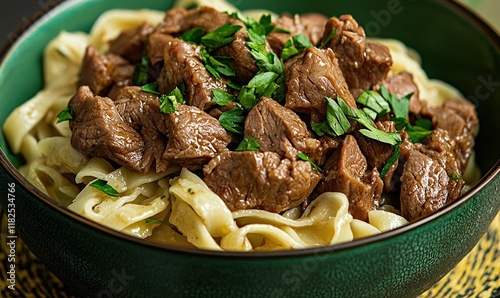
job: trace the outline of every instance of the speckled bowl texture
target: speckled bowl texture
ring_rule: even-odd
[[[234,253],[199,251],[164,247],[143,242],[102,227],[66,210],[34,188],[16,170],[23,160],[11,153],[3,135],[0,135],[0,157],[1,205],[6,208],[8,183],[15,183],[17,233],[37,257],[66,285],[83,297],[414,297],[428,289],[454,267],[476,244],[500,209],[500,151],[496,143],[500,130],[500,37],[473,14],[454,2],[441,0],[399,0],[299,1],[230,0],[241,9],[266,8],[276,12],[300,13],[313,11],[331,15],[352,14],[371,37],[388,37],[400,39],[421,54],[424,68],[430,77],[445,80],[458,88],[478,109],[481,127],[477,142],[477,162],[485,176],[466,195],[427,217],[409,225],[374,237],[330,247],[297,251],[258,253]],[[42,52],[45,45],[63,29],[69,31],[88,30],[101,13],[112,8],[148,8],[167,10],[173,1],[93,0],[89,1],[66,1],[53,9],[41,19],[4,55],[0,73],[0,123],[4,122],[8,114],[17,106],[34,95],[42,86]]]

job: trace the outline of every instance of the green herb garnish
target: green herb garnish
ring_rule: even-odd
[[[186,32],[178,38],[189,43],[195,44],[196,45],[200,45],[202,38],[205,34],[205,30],[201,28],[194,28]]]
[[[213,89],[212,92],[212,101],[218,105],[221,106],[225,106],[230,102],[234,101],[235,100],[235,96],[226,92],[223,90],[217,89]]]
[[[57,116],[57,123],[58,123],[71,120],[73,119],[73,115],[74,113],[73,108],[72,106],[68,106],[62,110]]]
[[[354,118],[357,122],[365,127],[364,129],[360,129],[359,132],[365,136],[369,138],[374,139],[383,143],[389,144],[393,146],[397,144],[402,142],[401,135],[397,132],[386,132],[377,128],[370,117],[362,110],[356,108],[356,118]]]
[[[142,92],[143,91],[157,95],[160,95],[159,90],[158,92],[159,83],[160,82],[156,81],[145,85],[141,87]]]
[[[451,176],[452,179],[456,181],[459,180],[465,180],[455,172],[453,172]]]
[[[210,52],[234,41],[235,37],[231,37],[243,27],[238,25],[225,24],[217,29],[201,37],[200,44],[206,47],[208,52]]]
[[[250,136],[248,137],[243,139],[236,149],[236,151],[258,151],[260,147],[260,145],[256,139]]]
[[[298,158],[302,160],[310,163],[313,167],[314,168],[320,172],[323,172],[323,170],[315,163],[305,154],[301,152],[298,154]]]
[[[142,86],[146,84],[147,84],[148,80],[149,62],[150,64],[149,58],[145,55],[144,54],[141,58],[141,63],[137,64],[133,75],[133,84],[137,86]]]
[[[247,29],[252,31],[260,35],[266,36],[270,33],[275,29],[275,27],[272,23],[272,19],[270,14],[262,14],[258,22],[253,18],[251,17],[246,17],[239,12],[236,12],[231,14],[231,16],[240,20],[244,23]]]
[[[395,94],[390,94],[386,87],[381,85],[380,89],[382,97],[390,104],[393,113],[395,118],[399,118],[400,117],[404,118],[408,117],[409,111],[410,100],[413,95],[413,93],[411,93],[399,99],[397,97]]]
[[[357,102],[361,104],[374,111],[378,116],[382,116],[390,112],[390,107],[387,101],[378,92],[371,90],[366,90],[357,98]],[[376,118],[370,117],[374,120]]]
[[[407,132],[411,142],[414,143],[418,143],[422,142],[425,138],[433,133],[433,130],[430,130],[424,127],[416,126],[418,125],[413,125],[405,118],[400,117],[396,118],[393,118],[392,121],[394,121],[396,129],[399,130],[405,129],[406,133]],[[428,123],[424,121],[424,125],[428,128]]]
[[[393,153],[386,162],[385,164],[381,170],[380,174],[380,178],[384,178],[385,177],[392,166],[399,158],[401,155],[400,147],[399,144],[395,146],[394,147],[394,151]]]
[[[180,104],[184,104],[186,103],[183,97],[181,90],[177,87],[171,91],[168,95],[163,95],[159,98],[160,104],[160,109],[162,113],[168,114],[172,113],[178,110],[178,105]]]
[[[89,185],[101,191],[107,195],[113,197],[118,197],[118,191],[116,191],[113,187],[108,184],[107,185],[107,181],[100,179],[98,179],[96,180]]]
[[[326,134],[336,137],[339,136],[344,135],[350,127],[351,125],[344,112],[340,105],[334,100],[329,97],[325,97],[327,104],[326,121],[319,123],[312,123],[311,125],[312,129],[318,136],[322,136]],[[338,102],[342,101],[341,97],[337,97]]]
[[[244,130],[244,124],[246,117],[244,114],[244,110],[240,108],[237,108],[224,112],[220,115],[219,120],[220,124],[227,130],[234,133],[243,134]]]
[[[310,47],[313,47],[313,45],[307,37],[303,34],[299,34],[294,36],[289,40],[286,42],[281,54],[281,57],[283,61],[284,61],[300,53],[306,49]]]
[[[207,70],[215,77],[220,80],[222,79],[222,75],[231,77],[235,75],[235,72],[230,63],[231,58],[222,56],[212,56],[207,52],[205,48],[201,48],[200,51],[204,64]]]
[[[318,48],[322,49],[326,47],[330,41],[334,38],[337,32],[337,29],[333,29],[335,30],[332,30],[328,36],[318,47]]]

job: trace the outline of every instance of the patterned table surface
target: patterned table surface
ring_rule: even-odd
[[[488,298],[493,297],[500,297],[500,214],[498,214],[486,233],[470,253],[450,272],[428,291],[422,294],[419,298],[474,297]],[[68,289],[52,274],[44,266],[29,250],[19,238],[16,247],[16,291],[8,290],[7,273],[8,259],[6,254],[8,250],[6,234],[6,219],[3,215],[0,233],[0,297],[24,297],[28,298],[59,297],[77,297]],[[476,10],[483,18],[500,31],[500,0],[459,0]]]

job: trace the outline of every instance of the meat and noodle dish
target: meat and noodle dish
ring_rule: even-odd
[[[45,88],[11,114],[3,128],[13,152],[21,154],[27,162],[19,170],[31,183],[75,213],[118,231],[153,242],[176,246],[213,250],[260,251],[309,248],[356,240],[402,226],[419,219],[455,200],[479,175],[474,160],[474,141],[478,131],[478,118],[474,107],[454,88],[441,81],[429,79],[421,67],[418,54],[396,40],[369,39],[353,15],[328,16],[318,13],[276,15],[267,11],[248,13],[227,6],[223,8],[203,5],[189,10],[178,4],[165,12],[146,10],[113,10],[103,13],[88,33],[63,31],[47,45],[44,55]]]

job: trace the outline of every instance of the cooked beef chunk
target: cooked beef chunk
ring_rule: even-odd
[[[440,208],[458,197],[465,182],[462,179],[453,179],[453,173],[459,176],[461,174],[457,162],[451,154],[455,143],[450,139],[446,131],[436,130],[431,136],[428,145],[416,144],[414,149],[409,151],[401,179],[401,189],[400,198],[402,215],[409,220],[413,220],[420,217],[428,214]]]
[[[279,154],[281,158],[288,158],[292,160],[296,160],[299,152],[307,153],[316,151],[320,146],[320,142],[312,136],[308,130],[306,125],[297,114],[272,99],[263,97],[260,101],[249,113],[245,122],[245,126],[244,137],[254,137],[260,145],[259,150],[263,152],[271,151]]]
[[[105,158],[138,172],[145,172],[145,170],[141,165],[144,147],[144,142],[140,134],[122,120],[112,100],[106,97],[94,96],[88,86],[81,86],[78,91],[70,100],[69,105],[73,107],[74,117],[70,122],[70,127],[72,131],[71,143],[74,148],[81,153],[89,157],[100,157]]]
[[[110,54],[106,55],[102,55],[92,46],[88,46],[83,60],[79,83],[79,86],[87,85],[94,94],[99,95],[105,95],[109,88],[114,83],[121,85],[126,85],[130,83],[134,67],[128,63],[128,61],[116,55]]]
[[[322,42],[326,42],[331,34],[335,31],[335,35],[327,44],[334,52],[339,61],[339,65],[351,92],[356,97],[363,91],[367,89],[372,89],[373,86],[385,79],[392,67],[392,59],[388,48],[380,43],[371,42],[367,42],[363,28],[355,21],[351,15],[343,15],[338,18],[330,18],[325,27]]]
[[[186,11],[186,10],[177,8],[167,11],[164,21],[158,28],[157,32],[165,34],[169,34],[177,37],[194,28],[203,28],[207,33],[213,31],[226,24],[238,25],[242,27],[239,31],[234,34],[235,41],[216,50],[211,54],[215,56],[226,56],[230,58],[230,64],[234,69],[236,74],[235,81],[242,85],[247,83],[259,70],[253,57],[250,53],[250,49],[245,45],[249,40],[245,25],[239,20],[226,13],[218,11],[209,7],[203,6],[198,9]]]
[[[325,96],[335,99],[339,96],[352,108],[356,108],[356,102],[349,90],[345,81],[334,54],[331,49],[322,50],[314,47],[306,49],[303,53],[287,70],[285,75],[286,93],[286,102],[285,106],[296,112],[309,115],[311,122],[320,122],[325,120],[326,108],[327,104]]]
[[[114,99],[116,108],[122,119],[125,123],[141,134],[145,144],[141,167],[145,169],[150,169],[154,164],[156,168],[156,172],[164,171],[168,165],[168,161],[162,158],[167,142],[166,136],[159,132],[153,119],[152,114],[157,114],[159,110],[157,103],[159,98],[154,94],[142,91],[141,87],[133,86],[128,86],[120,89],[117,93]]]
[[[307,14],[288,16],[290,15],[282,15],[272,23],[278,28],[287,30],[289,32],[284,32],[281,30],[275,30],[269,34],[266,38],[273,51],[280,56],[286,42],[296,35],[302,34],[306,36],[311,42],[314,45],[318,44],[323,34],[324,29],[327,22],[328,18],[321,14],[313,13],[307,13]]]
[[[204,167],[204,180],[210,189],[220,196],[224,201],[231,211],[250,209],[261,209],[273,212],[280,212],[299,205],[307,198],[317,184],[320,178],[320,174],[312,168],[310,163],[303,161],[292,161],[288,159],[283,159],[275,152],[233,151],[227,150],[213,159]]]
[[[152,65],[156,65],[160,63],[163,65],[164,64],[165,48],[167,44],[172,38],[168,35],[158,33],[154,33],[148,36],[146,51],[151,64]]]
[[[437,129],[442,129],[447,131],[451,137],[457,141],[457,145],[454,154],[459,162],[459,166],[462,172],[464,171],[474,148],[475,138],[478,132],[478,117],[474,105],[466,100],[460,99],[452,99],[445,102],[441,107],[437,108],[429,107],[422,112],[427,116],[432,117],[433,127]]]
[[[325,192],[341,192],[345,194],[349,200],[349,211],[354,218],[366,221],[368,220],[368,212],[377,209],[380,199],[383,187],[383,183],[376,168],[368,172],[367,161],[359,148],[355,138],[347,134],[341,147],[332,154],[325,163],[324,170],[324,178],[315,190],[315,196]]]
[[[151,117],[161,132],[168,136],[168,143],[162,158],[167,161],[177,163],[187,168],[192,171],[199,170],[214,157],[219,153],[224,150],[231,141],[231,134],[226,131],[220,124],[218,120],[201,110],[195,107],[186,105],[179,105],[178,110],[170,114],[166,114],[159,112],[159,102],[153,102],[149,105],[156,105],[158,108],[158,113],[151,115]]]
[[[147,23],[145,23],[140,26],[123,31],[120,34],[116,39],[112,40],[109,44],[109,52],[123,57],[135,64],[140,62],[142,56],[144,52],[145,45],[149,35],[154,31],[154,26]]]
[[[340,147],[343,141],[341,137],[334,137],[325,135],[319,138],[320,146],[313,152],[308,153],[308,157],[313,161],[319,166],[323,166],[327,159],[332,153],[332,152]]]
[[[137,131],[140,131],[142,128],[142,119],[145,113],[145,106],[149,101],[158,100],[157,96],[151,93],[147,92],[141,90],[141,87],[135,86],[127,86],[121,88],[116,94],[114,100],[115,105],[118,112],[122,118],[125,123],[133,128]]]
[[[161,93],[166,94],[170,93],[174,88],[184,83],[186,91],[185,99],[188,105],[194,106],[202,110],[208,110],[216,104],[212,100],[212,90],[217,89],[223,90],[229,92],[227,85],[222,80],[218,80],[210,74],[203,64],[200,54],[199,47],[188,43],[172,36],[165,36],[166,41],[164,55],[165,66],[164,73],[165,77],[160,79],[160,84],[159,89]]]

